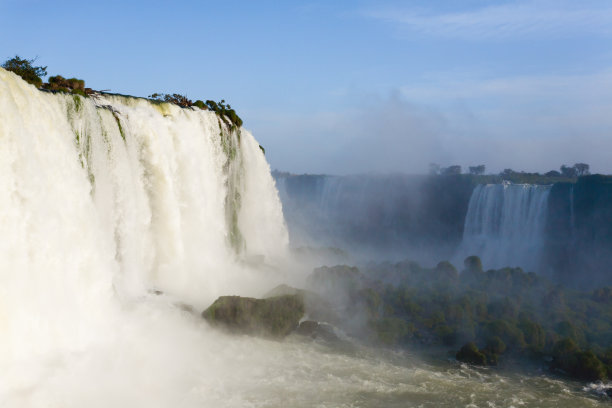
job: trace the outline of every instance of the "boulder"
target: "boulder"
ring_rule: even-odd
[[[312,291],[302,289],[298,289],[284,284],[281,284],[264,295],[264,298],[268,298],[287,295],[293,295],[301,297],[304,303],[306,317],[310,320],[322,321],[331,323],[335,325],[341,324],[343,320],[339,316],[336,310],[337,308],[332,305],[328,301],[318,294]]]
[[[299,327],[296,329],[295,333],[302,336],[306,336],[315,339],[319,339],[330,342],[334,342],[339,340],[333,329],[329,324],[321,323],[311,320],[307,320],[300,323]]]
[[[287,295],[299,295],[303,296],[305,291],[300,289],[295,288],[285,284],[280,284],[265,294],[262,298],[268,298]]]
[[[264,299],[260,299],[236,296],[223,296],[219,298],[208,308],[202,312],[202,317],[207,320],[210,324],[223,327],[233,332],[276,338],[284,337],[297,328],[300,320],[304,314],[304,303],[302,297],[298,295],[284,295]]]

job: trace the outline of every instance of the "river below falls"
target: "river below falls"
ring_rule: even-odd
[[[194,407],[526,407],[610,407],[610,400],[580,384],[550,377],[537,370],[504,370],[493,368],[472,368],[449,359],[426,357],[411,351],[398,352],[360,346],[336,347],[291,335],[282,342],[244,336],[232,336],[211,328],[198,317],[157,302],[145,302],[117,315],[113,330],[101,332],[101,341],[80,350],[48,352],[44,355],[28,356],[0,362],[4,380],[0,384],[0,407],[88,408],[127,407],[165,408]]]

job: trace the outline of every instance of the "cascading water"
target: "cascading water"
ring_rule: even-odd
[[[286,176],[277,173],[276,179],[288,224],[293,245],[329,245],[361,252],[366,252],[371,255],[376,252],[384,252],[381,248],[388,248],[395,244],[401,246],[400,242],[408,237],[410,232],[402,230],[416,201],[414,192],[417,188],[418,182],[408,176],[394,175],[377,176],[373,175],[336,176],[322,175]]]
[[[245,129],[230,129],[213,112],[152,103],[144,99],[106,95],[89,98],[41,92],[7,71],[0,69],[0,258],[0,363],[58,351],[81,351],[99,340],[117,324],[118,308],[154,290],[198,307],[206,306],[218,295],[270,289],[252,268],[242,265],[240,260],[255,257],[269,265],[283,261],[288,242],[281,206],[267,162],[254,138]]]
[[[258,144],[245,129],[237,133],[224,126],[213,113],[164,104],[156,105],[146,100],[107,95],[91,98],[41,92],[0,68],[0,373],[0,406],[13,408],[216,407],[405,406],[407,402],[420,401],[422,406],[491,405],[490,401],[502,401],[503,405],[571,407],[580,405],[585,398],[567,392],[565,383],[544,379],[525,381],[523,376],[490,377],[466,367],[433,367],[407,355],[366,350],[335,352],[315,342],[277,341],[224,334],[209,327],[201,318],[175,306],[179,302],[192,303],[199,311],[219,295],[235,294],[260,295],[280,282],[290,283],[282,267],[288,240],[281,209],[268,166]]]
[[[479,185],[475,188],[470,199],[468,210],[465,221],[463,240],[458,251],[458,262],[466,256],[477,255],[481,257],[485,268],[499,268],[507,266],[519,266],[530,271],[537,271],[544,242],[544,230],[546,223],[548,198],[551,186],[539,185],[517,184],[504,183],[500,184]]]
[[[454,183],[454,178],[398,174],[333,176],[325,175],[293,175],[285,173],[275,173],[276,179],[290,233],[291,243],[295,246],[330,246],[345,249],[357,262],[367,262],[373,260],[403,260],[408,258],[426,264],[436,263],[453,255],[462,238],[463,220],[473,186],[463,180]]]

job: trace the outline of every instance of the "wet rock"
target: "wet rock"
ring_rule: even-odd
[[[177,307],[181,310],[185,312],[187,312],[191,314],[197,314],[195,309],[194,306],[186,303],[180,302],[178,302],[174,304]]]
[[[334,332],[333,328],[329,324],[321,323],[311,320],[307,320],[300,323],[299,327],[296,329],[295,333],[299,335],[304,336],[310,337],[314,339],[320,339],[326,341],[335,342],[340,340]]]
[[[325,298],[318,294],[308,290],[299,289],[283,284],[281,284],[270,291],[263,297],[266,298],[287,295],[293,295],[301,297],[304,303],[306,317],[310,320],[329,322],[333,324],[339,324],[342,320],[337,312],[335,307],[330,304]]]
[[[208,308],[202,312],[202,317],[213,325],[224,327],[233,332],[277,338],[284,337],[297,328],[300,320],[304,314],[304,301],[300,295],[284,295],[264,299],[260,299],[236,296],[223,296],[219,298]]]
[[[267,298],[288,295],[303,295],[305,291],[303,290],[292,287],[285,284],[282,284],[277,286],[265,294],[262,298]]]

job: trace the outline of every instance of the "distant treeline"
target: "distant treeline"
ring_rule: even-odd
[[[494,183],[505,181],[509,181],[515,183],[538,184],[551,184],[556,182],[571,181],[575,181],[577,177],[590,175],[590,165],[585,163],[576,163],[572,166],[565,165],[561,165],[559,171],[552,170],[542,174],[537,172],[529,173],[531,172],[518,171],[508,168],[497,174],[490,174],[485,176],[486,165],[468,166],[468,173],[463,173],[461,165],[453,165],[446,167],[442,167],[435,163],[431,163],[429,167],[429,174],[446,176],[455,175],[467,174],[475,176],[484,176],[491,181],[487,182]]]

